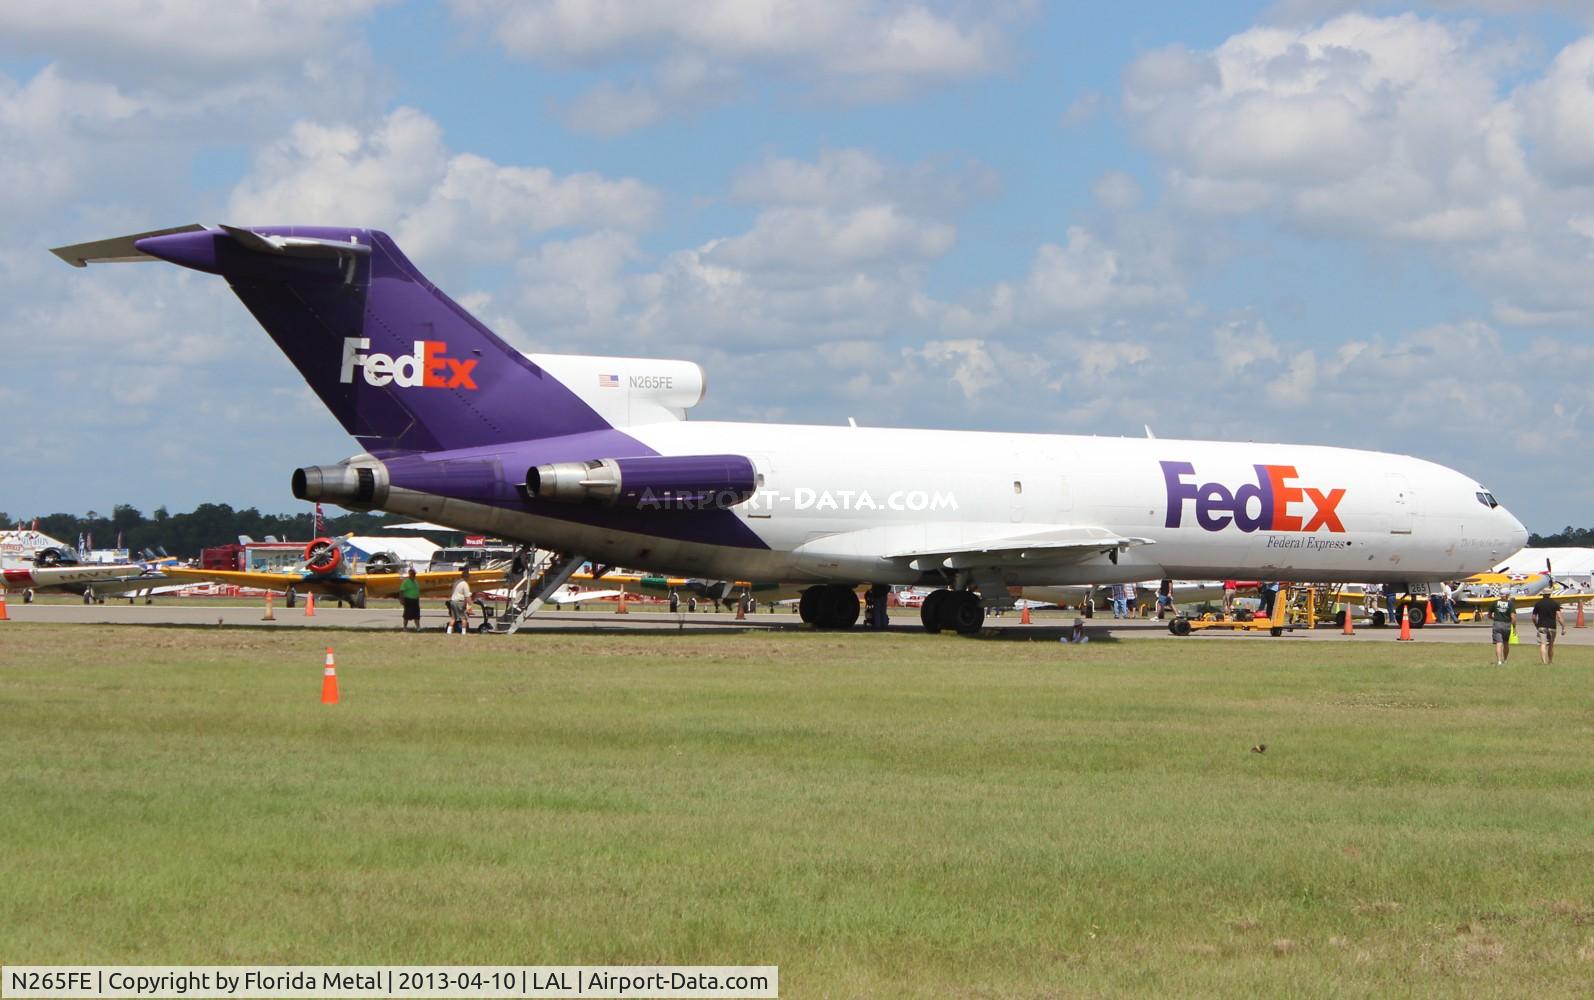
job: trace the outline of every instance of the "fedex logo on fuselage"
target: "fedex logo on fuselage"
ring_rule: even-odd
[[[1194,466],[1188,462],[1161,461],[1167,492],[1166,528],[1181,527],[1186,503],[1194,502],[1196,524],[1206,531],[1220,531],[1232,524],[1241,531],[1313,532],[1323,530],[1333,533],[1346,532],[1336,510],[1346,493],[1344,488],[1324,490],[1294,485],[1298,475],[1294,466],[1255,465],[1257,482],[1243,484],[1234,489],[1216,481],[1195,485]]]
[[[395,357],[381,353],[364,353],[370,346],[369,338],[345,337],[344,341],[340,377],[342,383],[352,383],[355,368],[359,368],[366,383],[375,386],[458,388],[476,390],[477,386],[471,374],[479,359],[459,359],[446,356],[447,342],[414,340],[412,354]]]

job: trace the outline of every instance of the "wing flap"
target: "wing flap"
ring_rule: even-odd
[[[930,548],[889,553],[885,558],[906,563],[917,571],[1082,561],[1096,555],[1115,555],[1135,546],[1154,544],[1154,539],[1120,535],[1107,529],[1093,526],[1061,526],[1050,530],[1009,535],[999,535]]]

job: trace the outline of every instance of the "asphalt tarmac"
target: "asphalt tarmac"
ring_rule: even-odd
[[[396,604],[358,610],[320,603],[313,618],[305,615],[304,608],[274,608],[275,621],[263,621],[263,607],[219,606],[192,599],[159,599],[149,605],[110,601],[102,605],[24,603],[14,598],[6,603],[11,620],[19,622],[289,629],[297,628],[399,630],[400,612]],[[521,635],[549,631],[679,631],[708,632],[732,630],[795,631],[803,627],[793,612],[757,612],[740,621],[730,612],[671,613],[660,611],[632,611],[621,616],[607,604],[601,610],[571,611],[539,610],[521,630]],[[1354,637],[1344,637],[1337,628],[1322,626],[1315,630],[1295,629],[1276,639],[1264,631],[1240,633],[1216,628],[1178,641],[1197,642],[1233,637],[1249,641],[1392,642],[1398,639],[1399,628],[1358,627]],[[1032,625],[1023,625],[1016,611],[986,619],[988,637],[1012,640],[1056,640],[1072,626],[1073,614],[1052,612],[1036,614]],[[1135,619],[1119,620],[1100,616],[1086,620],[1087,634],[1094,639],[1130,640],[1149,639],[1175,640],[1163,621]],[[1488,625],[1468,623],[1459,625],[1430,625],[1413,631],[1414,641],[1489,644]],[[1594,628],[1574,629],[1575,607],[1562,611],[1569,629],[1558,642],[1567,645],[1594,645]],[[893,609],[891,631],[921,633],[917,608]],[[423,629],[440,635],[447,618],[441,607],[423,608]],[[1536,642],[1530,619],[1523,615],[1518,630],[1524,645]]]

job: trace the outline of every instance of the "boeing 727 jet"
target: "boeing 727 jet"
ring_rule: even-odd
[[[1164,439],[685,421],[704,393],[704,372],[692,362],[520,353],[424,278],[388,235],[368,228],[189,226],[56,249],[66,262],[160,260],[223,277],[362,450],[346,461],[293,471],[293,495],[361,510],[383,510],[551,548],[564,554],[542,582],[550,594],[584,561],[720,579],[770,581],[806,587],[801,616],[818,627],[846,628],[859,618],[858,584],[935,586],[920,612],[927,630],[979,631],[987,608],[1011,605],[1010,587],[1099,584],[1173,578],[1399,582],[1457,579],[1489,568],[1524,545],[1527,533],[1483,484],[1453,469],[1401,455],[1327,447]]]

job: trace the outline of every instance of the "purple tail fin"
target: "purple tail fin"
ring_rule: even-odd
[[[347,431],[374,454],[457,449],[608,429],[609,424],[567,387],[507,344],[426,279],[384,232],[362,229],[271,227],[249,230],[222,226],[137,239],[137,251],[182,265],[222,275]]]

